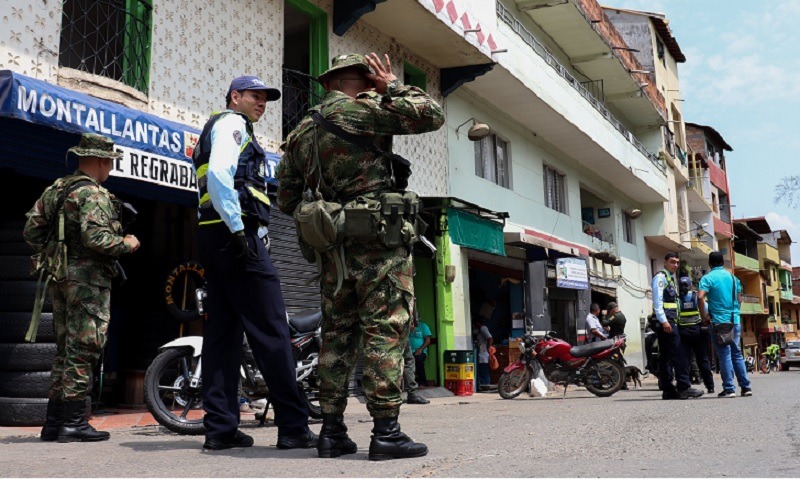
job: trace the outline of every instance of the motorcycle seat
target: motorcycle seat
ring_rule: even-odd
[[[614,339],[608,339],[592,343],[586,345],[574,346],[570,349],[569,354],[574,357],[588,357],[608,349],[614,345],[615,341]]]
[[[289,324],[294,330],[300,333],[310,332],[315,330],[319,327],[322,317],[322,313],[320,309],[309,309],[307,310],[303,310],[296,313],[289,318]]]

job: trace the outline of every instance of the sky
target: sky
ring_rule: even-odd
[[[764,216],[773,230],[785,228],[793,239],[792,252],[792,265],[800,265],[800,210],[774,201],[775,187],[784,176],[800,174],[800,55],[797,50],[800,43],[800,0],[601,0],[603,6],[625,8],[666,14],[672,32],[686,58],[686,62],[678,64],[684,121],[710,126],[717,130],[732,148],[733,152],[725,152],[733,218]]]

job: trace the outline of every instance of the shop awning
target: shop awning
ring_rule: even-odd
[[[582,246],[574,244],[552,237],[547,237],[543,234],[538,234],[532,230],[526,230],[523,232],[508,232],[504,233],[504,239],[506,244],[526,249],[527,261],[537,261],[554,258],[567,257],[574,257],[584,255],[588,255],[588,249]]]
[[[200,132],[194,128],[114,103],[7,70],[0,70],[0,125],[4,134],[0,142],[0,165],[12,167],[25,174],[41,177],[56,177],[75,168],[73,164],[65,167],[66,150],[78,143],[80,133],[91,132],[111,137],[124,155],[114,166],[107,186],[114,191],[122,190],[150,198],[192,205],[196,198],[196,179],[192,165],[191,156]]]
[[[506,256],[503,232],[503,224],[490,220],[482,218],[478,215],[454,208],[448,208],[447,213],[449,232],[452,242],[461,246],[502,256]]]

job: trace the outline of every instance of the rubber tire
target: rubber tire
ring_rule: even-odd
[[[17,398],[46,398],[49,392],[51,375],[50,371],[43,372],[43,371],[28,372],[20,371],[0,371],[0,397]]]
[[[189,309],[184,310],[179,307],[176,301],[176,295],[173,290],[173,286],[184,284],[189,284],[193,285],[195,290],[206,286],[205,275],[205,271],[202,265],[195,261],[188,261],[180,264],[171,271],[167,277],[164,287],[164,298],[168,313],[181,323],[186,324],[190,322],[201,318],[198,312],[196,302],[194,298],[194,291],[189,291]]]
[[[55,343],[0,343],[0,370],[5,371],[49,371],[52,367],[56,354],[57,349]]]
[[[24,341],[28,330],[31,319],[31,312],[9,312],[7,313],[0,313],[0,343],[20,343]],[[42,313],[40,322],[35,341],[45,343],[55,341],[55,336],[52,313]]]
[[[586,389],[593,394],[599,397],[608,397],[619,391],[625,382],[625,371],[622,365],[616,361],[605,358],[597,361],[597,365],[606,364],[610,365],[616,369],[619,379],[616,384],[609,389],[598,389],[590,384],[585,384]]]
[[[503,373],[498,381],[498,392],[503,399],[514,399],[529,388],[531,377],[531,370],[526,366],[523,370],[517,369],[510,373],[506,372]],[[522,384],[516,387],[518,388],[508,391],[506,385],[520,373],[522,370]]]
[[[0,426],[13,426],[17,427],[34,426],[40,426],[45,423],[48,398],[12,398],[0,397]]]
[[[33,310],[38,280],[0,280],[0,311],[17,312],[29,312]],[[44,305],[42,310],[48,312],[52,311],[52,294],[46,290]]]
[[[31,271],[31,260],[30,256],[18,255],[12,255],[6,254],[0,247],[0,280],[28,280],[32,278]]]
[[[782,364],[780,370],[783,371],[789,371],[790,369],[790,365],[788,364]]]
[[[144,382],[144,399],[148,410],[159,423],[170,431],[185,435],[204,435],[206,431],[203,421],[182,422],[169,412],[159,397],[158,393],[159,379],[165,370],[171,368],[180,357],[187,355],[192,358],[192,348],[171,348],[165,350],[156,357],[146,371]]]

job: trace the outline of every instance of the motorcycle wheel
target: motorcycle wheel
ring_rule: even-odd
[[[144,392],[145,402],[149,411],[160,424],[171,431],[186,435],[203,435],[206,431],[203,423],[202,394],[202,383],[198,381],[197,387],[192,387],[190,383],[199,357],[194,357],[192,348],[172,348],[164,351],[156,357],[145,373]]]
[[[521,369],[516,369],[510,372],[504,372],[498,382],[498,392],[503,399],[511,399],[515,398],[528,389],[531,378],[531,373],[530,368],[526,367]]]
[[[769,374],[770,370],[769,369],[768,360],[764,357],[762,357],[759,361],[759,368],[761,373],[764,374]]]
[[[607,359],[601,359],[591,366],[594,370],[589,372],[584,382],[586,389],[593,394],[600,397],[607,397],[612,395],[618,391],[624,383],[625,379],[625,372],[621,364],[615,361]]]
[[[316,368],[314,368],[311,374],[302,381],[298,382],[298,386],[308,410],[310,417],[314,419],[322,419],[322,412],[319,400],[319,385]],[[319,352],[313,349],[302,361],[308,363],[318,358]]]

